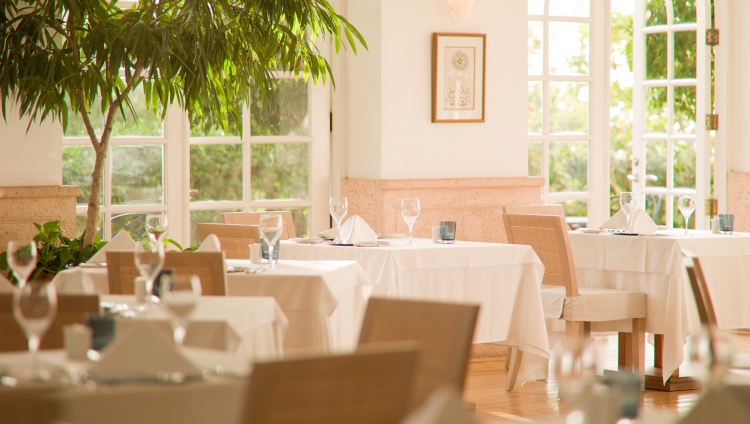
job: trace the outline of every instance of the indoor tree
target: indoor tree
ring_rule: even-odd
[[[217,117],[224,128],[241,120],[239,104],[250,103],[253,90],[273,94],[274,71],[291,72],[317,82],[332,77],[330,65],[316,46],[316,40],[322,38],[331,41],[337,54],[345,41],[356,54],[356,43],[367,45],[360,33],[325,0],[141,0],[136,2],[84,0],[0,0],[0,91],[4,119],[10,106],[32,122],[52,118],[60,121],[65,129],[70,120],[80,115],[96,155],[91,181],[84,244],[91,244],[94,239],[102,189],[103,171],[116,114],[136,116],[128,95],[141,85],[149,109],[163,118],[169,105],[175,102],[192,113]],[[92,113],[97,108],[102,112],[104,122],[93,122]]]

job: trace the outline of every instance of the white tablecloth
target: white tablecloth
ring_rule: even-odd
[[[544,269],[537,256],[529,246],[468,242],[457,242],[451,245],[434,244],[431,240],[417,239],[418,247],[407,246],[408,239],[392,240],[387,247],[359,247],[299,244],[292,241],[282,241],[279,256],[283,259],[320,260],[357,260],[374,284],[374,293],[395,298],[438,300],[457,302],[477,303],[481,305],[478,321],[474,336],[474,343],[500,342],[511,346],[518,346],[525,354],[519,375],[522,381],[550,356],[539,290]]]
[[[700,256],[717,315],[719,327],[723,329],[750,327],[750,234],[714,235],[707,231],[691,231],[689,236],[680,236],[681,231],[673,230],[668,233],[676,235],[635,237],[604,234],[585,234],[578,232],[568,232],[579,284],[586,287],[599,287],[644,292],[647,296],[646,332],[664,335],[664,351],[663,362],[665,380],[683,363],[683,345],[687,336],[699,332],[700,325],[695,304],[683,266],[682,251],[688,251]],[[593,330],[619,330],[624,323],[615,326],[602,324],[593,326]]]
[[[284,334],[288,326],[288,321],[276,301],[270,297],[247,297],[237,298],[202,296],[190,318],[184,345],[189,346],[222,350],[235,353],[243,357],[251,358],[256,356],[267,357],[280,357],[283,353]],[[159,305],[155,305],[136,319],[144,319],[159,320],[163,322],[165,330],[171,335],[171,322],[167,313]],[[101,295],[101,302],[135,305],[135,297],[126,295]]]

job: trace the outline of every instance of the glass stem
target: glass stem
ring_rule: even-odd
[[[340,220],[336,220],[337,230],[337,236],[335,242],[339,244],[341,244],[343,243],[343,239],[341,237],[341,220],[339,219]]]
[[[412,245],[414,244],[413,240],[412,233],[413,224],[410,224],[409,227],[409,237],[410,241],[409,244]]]
[[[268,268],[275,268],[273,260],[274,250],[274,246],[269,243],[268,247],[269,255],[269,264]]]
[[[40,339],[38,336],[33,335],[29,337],[28,343],[28,347],[31,354],[31,372],[32,378],[35,378],[37,374],[38,358],[38,354]]]
[[[175,342],[178,347],[182,347],[184,343],[184,339],[186,334],[186,329],[182,326],[178,325],[174,330],[174,336]]]

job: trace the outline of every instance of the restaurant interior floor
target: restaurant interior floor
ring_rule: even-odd
[[[505,357],[472,359],[470,363],[464,395],[464,400],[476,403],[475,417],[482,423],[499,422],[526,422],[543,421],[553,417],[559,417],[566,413],[566,405],[558,399],[557,393],[558,387],[552,365],[549,371],[549,379],[545,381],[529,381],[522,385],[518,383],[515,390],[509,393],[504,390],[507,373],[504,366]],[[650,408],[664,409],[679,412],[684,412],[690,409],[698,399],[700,391],[667,392],[648,390],[643,395],[643,405]],[[594,343],[601,356],[606,356],[606,362],[599,365],[609,369],[616,369],[617,347],[617,336],[596,338]],[[750,353],[750,331],[739,331],[730,333],[734,353]],[[647,343],[646,356],[646,366],[653,364],[653,347]],[[685,355],[688,358],[688,348],[686,344]],[[554,364],[554,359],[549,362]]]

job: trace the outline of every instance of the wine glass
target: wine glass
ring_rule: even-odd
[[[345,197],[331,197],[329,200],[329,211],[337,226],[338,234],[332,243],[339,244],[343,243],[343,239],[341,237],[341,223],[343,219],[348,213],[348,199]]]
[[[161,303],[165,308],[171,317],[174,325],[174,338],[177,345],[182,347],[186,331],[187,325],[200,297],[202,292],[200,278],[196,275],[176,275],[174,276],[162,276],[160,284],[160,289]]]
[[[145,227],[147,235],[154,240],[162,241],[166,234],[168,227],[168,219],[166,213],[156,213],[152,214],[147,214]]]
[[[414,242],[412,237],[413,227],[420,213],[420,204],[419,199],[403,199],[401,202],[401,213],[405,221],[409,228],[409,245],[416,246]]]
[[[637,206],[636,197],[634,193],[630,192],[622,192],[620,195],[620,206],[623,211],[626,215],[626,231],[630,231],[631,221],[631,216],[635,211]]]
[[[283,221],[280,214],[262,214],[259,221],[259,229],[261,236],[268,246],[269,254],[269,262],[267,268],[275,268],[275,265],[273,261],[274,248],[282,233],[283,229]]]
[[[31,380],[47,380],[38,371],[37,366],[39,346],[42,338],[49,328],[57,312],[57,296],[54,284],[49,281],[33,281],[21,284],[19,288],[15,289],[13,295],[13,313],[16,320],[28,339],[28,347],[32,357],[31,374]]]
[[[9,241],[7,249],[7,261],[18,283],[19,287],[23,286],[31,275],[37,264],[37,252],[35,243],[32,241]]]
[[[678,205],[679,209],[685,220],[685,231],[684,235],[688,236],[688,225],[690,217],[693,213],[696,207],[694,195],[690,194],[679,196]]]
[[[141,311],[145,309],[151,301],[151,294],[153,290],[154,280],[164,265],[165,257],[164,248],[162,243],[149,237],[142,240],[136,243],[134,255],[134,263],[140,274],[146,281],[146,296],[147,302],[144,307],[138,307]]]
[[[562,351],[556,356],[555,365],[555,374],[559,387],[559,397],[571,406],[572,414],[580,414],[584,408],[584,403],[590,392],[592,386],[596,379],[596,354],[587,340],[570,338],[564,342]]]

